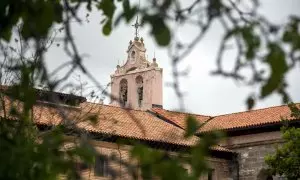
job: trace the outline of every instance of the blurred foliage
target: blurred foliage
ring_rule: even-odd
[[[282,137],[284,141],[284,142],[281,146],[277,147],[277,148],[274,154],[266,156],[265,159],[266,164],[269,166],[269,171],[271,174],[284,176],[285,177],[289,180],[299,179],[300,177],[300,128],[296,127],[289,127],[288,125],[288,121],[286,121],[286,126],[281,127]],[[290,104],[290,108],[292,112],[292,117],[295,118],[299,119],[300,117],[300,110],[298,105],[298,107],[294,104]]]
[[[149,25],[151,34],[159,45],[168,46],[172,62],[174,79],[173,86],[183,108],[183,94],[180,89],[178,78],[187,74],[178,70],[178,63],[183,60],[202,39],[212,27],[212,23],[217,23],[221,25],[223,35],[216,61],[216,70],[212,74],[230,78],[251,86],[260,85],[260,92],[254,92],[247,98],[246,103],[248,108],[254,107],[257,100],[265,98],[274,93],[278,93],[285,103],[291,101],[286,89],[288,85],[285,75],[295,68],[300,59],[300,40],[299,27],[300,19],[298,15],[290,14],[287,21],[282,23],[276,23],[272,22],[259,12],[260,1],[256,0],[246,1],[218,0],[196,0],[188,3],[177,0],[164,0],[158,1],[154,0],[143,2],[142,7],[129,0],[89,0],[85,1],[77,0],[56,0],[52,1],[38,0],[3,0],[0,5],[1,12],[0,17],[0,38],[2,43],[10,41],[12,36],[12,28],[21,23],[20,34],[26,40],[34,39],[37,43],[48,36],[54,25],[60,25],[64,32],[64,49],[71,58],[72,70],[79,68],[84,74],[89,74],[82,63],[82,58],[74,41],[70,23],[77,22],[82,24],[83,20],[78,15],[79,10],[87,11],[87,16],[94,10],[102,12],[101,20],[103,34],[108,35],[123,21],[129,24],[135,15],[139,15],[143,25]],[[181,41],[176,38],[177,28],[187,26],[195,26],[195,38],[188,42]],[[231,70],[224,70],[223,65],[223,57],[233,46],[236,50],[235,64]],[[46,52],[40,47],[36,46],[41,55]],[[252,73],[244,74],[245,70]],[[42,63],[38,68],[44,68]]]
[[[88,164],[93,164],[95,151],[94,153],[93,149],[85,139],[79,138],[73,141],[67,140],[65,134],[67,131],[65,124],[52,127],[48,127],[44,125],[40,125],[33,121],[34,115],[33,106],[37,103],[35,90],[32,86],[32,82],[31,75],[33,72],[30,68],[26,67],[26,63],[21,69],[20,73],[21,79],[19,83],[12,86],[7,90],[5,86],[1,86],[1,98],[0,141],[0,156],[1,160],[0,171],[0,179],[14,180],[19,179],[58,179],[63,175],[69,179],[78,179],[80,173],[75,166],[78,161],[83,161]]]
[[[78,138],[79,143],[70,149],[63,149],[64,144],[70,142],[63,137],[65,130],[64,126],[53,127],[47,132],[38,132],[38,126],[32,122],[32,110],[36,100],[33,87],[42,84],[51,91],[73,74],[74,70],[79,70],[86,75],[102,90],[101,86],[84,66],[82,56],[74,41],[71,24],[75,22],[82,24],[83,20],[78,15],[79,10],[85,10],[88,14],[93,10],[102,12],[102,31],[104,35],[109,35],[122,21],[129,23],[138,14],[143,25],[149,25],[151,34],[159,45],[169,47],[174,80],[173,86],[183,109],[183,94],[179,87],[179,78],[187,74],[178,70],[178,65],[193,49],[203,38],[211,28],[214,22],[218,22],[224,30],[216,60],[216,69],[213,74],[234,79],[242,82],[246,85],[260,85],[260,94],[253,93],[247,98],[246,103],[249,109],[254,108],[256,100],[265,98],[274,93],[280,94],[284,103],[291,100],[286,90],[288,86],[286,79],[286,74],[296,67],[300,60],[300,38],[299,29],[300,17],[291,14],[288,21],[281,24],[272,23],[257,11],[259,4],[258,0],[247,1],[215,0],[194,0],[189,5],[183,6],[181,1],[176,0],[146,1],[144,6],[132,5],[130,0],[117,1],[108,0],[0,0],[0,46],[1,56],[4,60],[1,64],[1,83],[14,84],[14,92],[11,98],[25,104],[21,110],[11,105],[6,113],[5,100],[5,93],[1,93],[3,117],[0,124],[0,157],[2,161],[0,168],[0,179],[56,179],[61,175],[67,175],[69,179],[78,179],[79,175],[74,165],[78,159],[92,165],[95,153],[84,138]],[[213,133],[204,135],[196,145],[182,155],[180,154],[166,158],[166,153],[148,148],[139,144],[134,147],[131,153],[133,157],[139,160],[143,177],[147,179],[156,176],[166,179],[196,179],[208,171],[207,158],[210,147],[215,144],[220,137],[219,133]],[[54,43],[53,32],[63,33],[63,47],[70,60],[49,74],[44,58],[48,48]],[[189,42],[182,42],[176,38],[176,27],[182,27],[188,25],[196,26],[195,37]],[[223,57],[232,43],[237,51],[233,69],[229,71],[223,69]],[[199,127],[194,118],[188,116],[186,137],[193,135]],[[71,67],[65,75],[53,80],[49,77],[65,67]],[[23,49],[33,43],[34,51],[30,57]],[[14,72],[11,81],[2,81],[3,77],[9,72]],[[289,139],[291,134],[296,135],[296,129],[283,132],[288,134],[283,137]],[[288,175],[287,164],[283,164],[280,170],[287,170],[278,172]],[[189,164],[192,173],[188,173],[182,164]],[[14,38],[13,30],[17,27],[19,39]],[[11,41],[21,45],[17,48],[10,46]],[[243,74],[243,70],[250,70],[252,74]],[[10,121],[11,116],[16,118],[20,121]],[[287,148],[294,147],[293,140]],[[94,122],[95,118],[91,115],[90,120]],[[286,148],[280,152],[288,153]],[[243,8],[245,3],[250,7]],[[270,157],[269,162],[275,162]]]
[[[142,179],[151,179],[155,177],[159,177],[159,179],[166,180],[198,180],[202,176],[206,175],[211,168],[208,159],[210,157],[211,147],[217,144],[224,136],[221,132],[214,132],[208,133],[201,136],[195,145],[185,150],[180,151],[176,152],[169,152],[150,149],[146,146],[139,144],[134,145],[131,151],[131,155],[133,158],[138,160],[139,168],[141,169]],[[187,130],[186,138],[189,138],[195,134],[203,124],[201,126],[198,122],[193,116],[188,116],[186,120]]]
[[[92,164],[93,160],[93,151],[89,152],[87,146],[75,146],[69,149],[64,148],[66,144],[61,128],[62,127],[57,127],[55,130],[44,133],[41,137],[41,134],[36,127],[31,124],[31,122],[21,121],[16,122],[12,120],[1,118],[0,123],[0,156],[1,160],[0,171],[0,179],[14,180],[21,179],[26,179],[30,180],[43,179],[51,180],[58,179],[62,175],[66,176],[69,179],[78,179],[80,175],[75,166],[80,159],[87,163]]]

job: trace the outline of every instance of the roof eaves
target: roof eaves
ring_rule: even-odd
[[[226,131],[224,132],[229,133],[239,131],[246,131],[255,129],[260,128],[264,128],[278,126],[282,126],[287,122],[283,121],[278,121],[274,122],[271,122],[261,123],[253,125],[242,126],[230,128],[223,128],[211,129],[203,131],[201,131],[201,128],[196,134],[196,135],[200,135],[211,132],[216,131]],[[291,119],[293,120],[289,120],[288,123],[300,123],[300,119]]]

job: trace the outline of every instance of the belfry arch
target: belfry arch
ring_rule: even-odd
[[[136,81],[136,85],[137,95],[138,106],[141,107],[143,102],[144,96],[143,89],[144,91],[143,80],[142,76],[137,76],[135,80]]]
[[[122,107],[126,106],[128,98],[128,81],[126,79],[122,79],[120,82],[119,97],[119,99],[121,106],[124,106]]]

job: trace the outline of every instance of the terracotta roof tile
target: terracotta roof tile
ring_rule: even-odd
[[[198,132],[206,132],[214,130],[228,130],[240,128],[253,127],[263,125],[272,124],[280,122],[282,118],[289,120],[296,120],[290,116],[291,114],[289,107],[286,105],[281,106],[276,106],[267,108],[248,111],[229,114],[221,115],[213,117],[201,115],[198,115],[167,110],[158,108],[152,108],[152,111],[164,118],[167,119],[181,128],[185,129],[185,119],[187,115],[191,115],[195,116],[198,121],[202,123],[206,123]]]
[[[186,128],[186,121],[185,121],[187,116],[193,116],[197,119],[199,123],[203,123],[207,121],[207,120],[211,118],[210,116],[200,115],[188,113],[173,111],[163,109],[159,108],[152,108],[152,111],[158,115],[170,121],[180,127],[184,129]]]
[[[87,126],[91,131],[117,135],[131,138],[142,139],[146,140],[164,142],[173,144],[188,145],[192,145],[199,139],[195,136],[188,140],[184,139],[184,130],[183,130],[163,121],[156,117],[145,111],[141,111],[125,109],[120,108],[111,106],[103,105],[88,103],[83,104],[85,110],[92,109],[91,113],[95,113],[100,114],[99,121],[96,126]]]
[[[261,109],[253,110],[242,112],[235,113],[222,115],[214,117],[212,120],[207,122],[200,131],[201,132],[205,132],[213,130],[230,130],[239,128],[243,128],[252,127],[271,124],[278,123],[280,122],[282,118],[289,120],[296,120],[295,118],[291,117],[291,112],[288,106],[287,105],[283,105],[281,106],[277,106]]]
[[[162,120],[148,112],[144,111],[131,110],[105,105],[83,102],[78,108],[70,107],[63,107],[57,108],[44,103],[40,103],[34,106],[33,113],[34,121],[39,124],[54,125],[60,124],[65,119],[75,120],[74,123],[78,127],[91,132],[100,133],[110,135],[114,135],[122,137],[151,141],[188,146],[195,144],[199,139],[196,135],[188,139],[184,139],[184,130]],[[93,124],[89,121],[87,121],[86,117],[92,115],[98,115],[97,123]],[[6,107],[10,104],[8,101]]]
[[[76,120],[75,123],[79,128],[92,132],[129,138],[143,140],[159,142],[169,144],[174,144],[186,146],[194,145],[199,139],[197,136],[193,136],[189,139],[184,139],[184,130],[162,120],[148,112],[144,111],[131,110],[105,105],[97,104],[86,102],[82,103],[80,107],[75,107],[61,106],[58,108],[51,104],[42,102],[34,106],[33,111],[33,118],[36,124],[53,125],[59,125],[66,118],[70,120]],[[96,124],[93,124],[85,119],[88,115],[98,115],[98,120]],[[217,151],[233,152],[220,146],[215,146],[210,149]],[[5,102],[6,112],[9,112],[9,107],[11,107],[11,101],[5,98]],[[13,100],[15,107],[22,106],[22,103]],[[174,112],[175,114],[179,114],[183,121],[185,113]],[[197,116],[201,122],[204,116]],[[4,116],[3,111],[1,111],[0,116]],[[16,119],[13,117],[8,116],[10,119]]]
[[[69,118],[73,118],[81,122],[77,124],[80,127],[91,132],[102,133],[110,135],[116,135],[122,137],[137,139],[160,142],[188,146],[194,145],[199,139],[196,135],[189,139],[185,139],[184,136],[185,131],[160,119],[145,111],[131,110],[112,106],[96,104],[87,102],[81,104],[81,107],[77,109],[69,109],[68,113],[62,112]],[[49,123],[56,125],[62,121],[62,117],[56,108],[40,105],[34,107],[35,116],[36,122],[49,125]],[[95,126],[88,122],[84,121],[87,114],[99,114],[98,122]],[[234,152],[221,146],[215,146],[210,149],[217,151]],[[179,113],[183,119],[184,120],[184,113]],[[204,116],[197,116],[202,121]]]

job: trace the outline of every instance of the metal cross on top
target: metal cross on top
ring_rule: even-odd
[[[140,23],[139,25],[138,18],[138,13],[137,16],[135,24],[131,25],[135,28],[135,39],[139,38],[138,37],[138,29],[141,25]],[[140,7],[140,0],[139,1],[138,6],[138,10]]]
[[[141,26],[138,22],[138,16],[137,16],[135,24],[131,25],[135,28],[135,36],[137,39],[138,35],[138,28]]]

